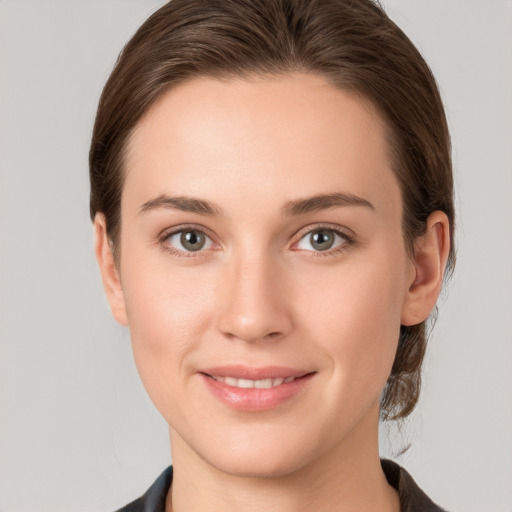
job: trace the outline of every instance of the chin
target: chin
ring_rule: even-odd
[[[211,458],[208,462],[218,470],[230,475],[242,478],[251,478],[260,479],[285,477],[302,469],[306,464],[306,460],[301,460],[296,456],[292,459],[287,457],[283,453],[278,451],[278,456],[266,454],[262,456],[261,454],[255,455],[251,453],[234,457]]]
[[[301,470],[315,458],[315,452],[320,448],[307,443],[306,439],[299,439],[289,435],[273,435],[269,432],[265,435],[256,435],[249,438],[234,435],[225,437],[225,441],[216,440],[215,445],[210,444],[202,451],[200,447],[196,447],[196,451],[204,461],[218,470],[230,475],[245,478],[273,478],[284,477]]]

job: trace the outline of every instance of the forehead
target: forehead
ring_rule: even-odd
[[[397,183],[391,170],[385,125],[374,107],[356,94],[334,87],[322,77],[309,74],[295,73],[279,76],[269,76],[223,80],[201,77],[181,84],[163,94],[139,123],[130,138],[125,164],[126,179],[122,202],[141,203],[160,194],[204,195],[217,202],[229,202],[234,195],[247,199],[246,206],[254,202],[274,204],[269,198],[289,200],[302,196],[325,193],[338,189],[362,196],[377,203],[399,197]]]

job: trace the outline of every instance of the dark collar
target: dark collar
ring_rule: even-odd
[[[173,469],[171,465],[165,470],[164,470],[143,496],[120,509],[116,512],[165,512],[165,505],[166,497],[172,482]]]
[[[420,489],[409,473],[394,462],[383,458],[380,463],[390,485],[394,487],[398,492],[401,506],[401,512],[444,512],[442,509],[432,502],[428,496]],[[165,512],[165,505],[166,497],[172,482],[173,469],[170,465],[156,480],[143,496],[117,511],[118,512]]]
[[[390,460],[385,459],[381,459],[381,465],[389,484],[398,491],[400,503],[401,512],[446,512],[438,506],[422,491],[408,472],[396,463]]]

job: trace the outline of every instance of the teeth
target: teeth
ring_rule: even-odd
[[[250,388],[267,389],[286,383],[293,381],[294,377],[267,379],[254,380],[250,379],[239,379],[232,377],[226,377],[212,376],[213,379],[219,382],[222,382],[230,386],[235,387],[248,389]]]
[[[261,380],[253,381],[254,383],[254,387],[257,388],[271,388],[272,386],[272,379],[265,379]]]
[[[253,388],[255,383],[256,382],[248,379],[238,379],[236,386],[242,388]]]
[[[225,379],[224,377],[224,382],[229,385],[232,386],[238,387],[238,379],[230,377],[226,377]],[[222,382],[221,378],[217,379]]]

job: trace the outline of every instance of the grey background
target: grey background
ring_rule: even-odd
[[[92,252],[92,231],[88,216],[87,152],[98,96],[121,48],[141,22],[163,2],[146,0],[0,0],[0,512],[110,511],[138,496],[170,461],[166,425],[147,398],[132,363],[128,334],[111,319]],[[512,339],[510,323],[512,312],[512,1],[508,0],[386,0],[387,11],[419,47],[433,69],[442,90],[453,138],[458,216],[458,267],[446,298],[441,299],[440,316],[425,364],[425,383],[420,405],[400,435],[396,428],[382,432],[383,455],[411,442],[410,450],[399,459],[434,499],[453,512],[512,512]]]

